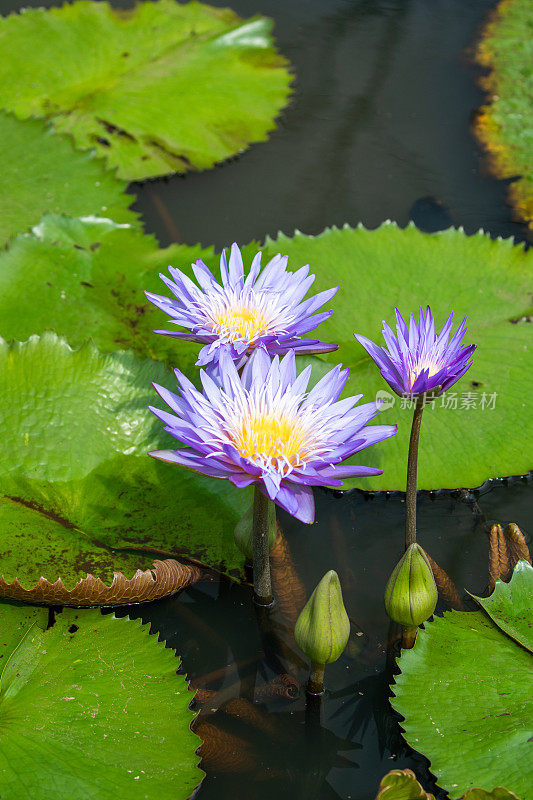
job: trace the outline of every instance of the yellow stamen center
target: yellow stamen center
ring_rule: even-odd
[[[262,414],[251,418],[242,423],[240,430],[232,437],[239,451],[244,458],[252,458],[257,455],[270,459],[287,461],[294,466],[301,463],[305,453],[305,444],[307,437],[298,422],[291,418],[277,417],[271,414]]]
[[[441,364],[436,364],[428,359],[428,360],[421,362],[417,363],[412,370],[410,374],[410,388],[412,388],[415,382],[418,377],[424,370],[428,369],[428,377],[431,377],[439,372],[441,368]]]
[[[231,339],[238,338],[252,343],[268,326],[268,320],[259,310],[245,306],[234,306],[223,310],[214,320],[214,326],[217,333],[225,335]]]

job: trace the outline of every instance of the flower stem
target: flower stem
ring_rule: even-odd
[[[417,467],[419,438],[424,400],[418,397],[414,412],[409,445],[406,488],[406,518],[405,541],[405,549],[407,550],[410,545],[416,542],[416,512],[417,490]]]
[[[402,626],[402,640],[401,645],[402,649],[411,649],[414,645],[417,635],[418,631],[418,627],[414,627],[410,628]]]
[[[255,486],[254,491],[253,522],[253,563],[254,597],[256,603],[261,606],[268,606],[272,604],[273,600],[270,570],[269,549],[269,506],[270,500]]]
[[[323,693],[324,689],[324,684],[323,686],[325,665],[316,663],[312,661],[311,664],[310,674],[307,686],[307,692],[312,695],[319,695]]]

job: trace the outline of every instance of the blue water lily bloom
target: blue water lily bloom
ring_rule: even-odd
[[[466,316],[450,341],[453,316],[453,311],[449,316],[440,333],[436,336],[434,319],[428,305],[425,314],[422,307],[419,308],[418,326],[412,313],[408,328],[398,309],[395,309],[397,321],[397,336],[383,320],[383,335],[387,348],[380,347],[362,335],[354,334],[356,338],[376,363],[386,381],[398,395],[414,397],[428,393],[434,395],[442,394],[463,376],[473,363],[470,359],[476,345],[463,345],[462,340],[466,330]]]
[[[308,366],[297,377],[294,351],[290,351],[281,361],[277,355],[272,361],[263,349],[255,349],[240,375],[230,354],[225,351],[221,353],[217,375],[200,370],[203,392],[198,391],[185,375],[176,370],[180,393],[175,394],[160,386],[154,386],[173,413],[150,408],[164,423],[168,432],[185,445],[185,449],[156,451],[149,454],[162,461],[183,466],[217,478],[228,479],[239,488],[255,484],[261,492],[302,522],[311,523],[314,519],[314,501],[311,486],[342,486],[342,478],[381,474],[382,470],[366,466],[342,465],[342,461],[369,446],[396,434],[396,425],[366,425],[379,413],[379,403],[373,402],[357,406],[361,394],[338,401],[350,371],[337,366],[331,370],[308,392],[312,367]]]
[[[293,273],[287,271],[288,256],[275,255],[261,271],[261,252],[256,254],[246,278],[240,248],[234,242],[228,263],[224,251],[220,260],[221,283],[218,282],[201,259],[191,266],[198,285],[180,270],[170,266],[169,271],[173,280],[160,273],[161,278],[173,294],[173,298],[146,292],[147,298],[172,318],[170,322],[189,330],[185,332],[157,329],[156,333],[204,344],[196,364],[205,365],[218,360],[221,350],[227,350],[240,367],[254,349],[261,348],[271,355],[284,354],[293,349],[302,354],[315,354],[336,350],[338,346],[302,337],[330,317],[332,310],[314,313],[333,297],[338,287],[323,291],[303,301],[314,280],[314,275],[309,275],[309,265],[305,266]]]

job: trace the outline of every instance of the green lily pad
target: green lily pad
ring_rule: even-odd
[[[159,249],[155,240],[137,228],[105,218],[74,219],[58,215],[46,215],[30,234],[19,235],[7,250],[0,253],[0,334],[7,339],[25,340],[34,333],[52,329],[65,336],[73,347],[79,347],[90,337],[102,352],[112,352],[118,349],[134,349],[141,355],[169,361],[183,369],[191,370],[197,358],[199,346],[191,343],[180,343],[152,332],[161,320],[161,313],[146,300],[143,289],[160,291],[159,271],[166,270],[169,263],[189,265],[198,258],[210,258],[213,253],[212,249],[174,245],[164,250]],[[20,313],[21,297],[25,313]]]
[[[71,133],[78,148],[95,148],[124,179],[131,180],[207,168],[244,150],[250,143],[265,140],[287,98],[291,79],[284,58],[275,51],[270,34],[272,20],[258,16],[245,21],[229,9],[219,9],[196,2],[182,4],[169,0],[139,3],[131,10],[113,9],[107,2],[79,1],[56,9],[28,9],[0,20],[0,104],[21,118],[35,116],[50,119],[57,131]]]
[[[532,608],[533,586],[533,568],[526,560],[522,560],[517,563],[510,582],[508,583],[498,580],[492,593],[489,597],[480,597],[472,595],[496,624],[506,633],[530,651],[533,652],[533,621]]]
[[[402,770],[392,770],[381,780],[376,800],[435,800],[434,795],[425,791],[412,771],[408,769]],[[515,794],[502,787],[498,787],[491,791],[475,788],[468,791],[461,800],[518,800]]]
[[[0,137],[2,144],[0,151],[0,168],[4,189],[0,196],[0,244],[19,232],[23,232],[39,222],[45,212],[68,213],[74,216],[92,215],[109,216],[119,223],[136,223],[137,215],[128,209],[134,198],[125,193],[126,184],[104,168],[104,162],[92,153],[77,152],[68,138],[57,136],[50,127],[37,120],[20,121],[0,111]]]
[[[477,116],[475,128],[479,138],[488,150],[491,165],[496,176],[502,178],[520,177],[509,186],[510,199],[522,218],[533,224],[533,165],[531,159],[533,148],[533,41],[531,34],[533,26],[533,6],[529,0],[507,0],[501,2],[491,17],[477,48],[476,60],[486,70],[480,81],[483,87],[489,94],[490,104],[482,108]]]
[[[0,618],[2,622],[0,628],[0,674],[2,673],[6,664],[13,653],[27,634],[28,630],[35,626],[43,631],[47,629],[48,619],[48,609],[39,607],[8,605],[0,601]]]
[[[505,788],[500,786],[491,791],[476,788],[472,789],[465,793],[462,800],[519,800],[517,795]]]
[[[72,527],[69,523],[34,503],[0,495],[0,533],[2,544],[2,556],[0,564],[0,597],[78,606],[113,605],[154,599],[170,594],[198,580],[200,574],[197,568],[182,564],[173,559],[156,560],[145,554],[112,551],[92,540],[83,532]]]
[[[250,502],[249,491],[236,489],[227,481],[211,479],[183,469],[173,469],[148,457],[147,451],[168,447],[171,439],[147,407],[156,399],[151,380],[171,386],[174,380],[159,362],[138,361],[132,353],[121,352],[102,357],[91,343],[73,352],[65,341],[50,333],[22,344],[0,344],[0,425],[2,444],[0,455],[0,494],[4,500],[0,520],[11,549],[3,549],[1,569],[7,581],[17,577],[24,588],[31,588],[40,577],[43,562],[56,570],[44,576],[51,582],[64,575],[70,589],[90,559],[96,560],[100,577],[109,580],[118,567],[130,578],[135,566],[147,566],[137,555],[126,562],[121,553],[112,559],[108,549],[146,550],[146,555],[171,557],[188,556],[227,571],[240,570],[243,560],[233,541],[233,528]],[[108,551],[94,553],[94,542]]]
[[[398,769],[389,771],[382,779],[375,800],[417,800],[434,800],[434,795],[425,791],[416,778],[415,774],[409,769],[400,770]]]
[[[525,253],[522,247],[480,234],[470,237],[457,230],[425,235],[412,226],[404,230],[387,223],[377,230],[332,229],[315,238],[298,234],[266,242],[264,260],[279,252],[288,253],[293,271],[307,262],[316,274],[316,290],[341,285],[332,305],[335,314],[316,331],[322,340],[340,343],[340,350],[314,362],[316,375],[329,364],[342,361],[353,371],[345,392],[362,394],[369,400],[389,389],[373,362],[353,337],[354,330],[380,342],[382,319],[393,321],[395,304],[404,314],[428,302],[441,325],[453,308],[458,322],[467,313],[469,330],[465,341],[478,344],[472,368],[457,385],[424,411],[419,462],[419,486],[426,489],[479,486],[486,478],[525,473],[532,467],[530,433],[524,425],[526,400],[533,392],[533,374],[530,368],[531,326],[525,319],[533,310],[530,275],[533,252]],[[29,235],[18,237],[0,259],[0,332],[6,338],[23,339],[52,327],[77,347],[90,335],[101,351],[112,351],[119,347],[135,349],[139,355],[166,360],[192,375],[198,374],[194,366],[200,346],[151,333],[153,329],[166,326],[166,316],[146,301],[142,290],[167,292],[157,275],[169,262],[191,275],[190,263],[200,256],[215,270],[219,259],[212,251],[178,245],[159,251],[154,240],[135,229],[118,226],[109,220],[76,220],[48,215]],[[405,490],[405,470],[412,411],[389,391],[394,405],[381,413],[379,422],[399,424],[398,435],[359,454],[354,460],[384,469],[384,476],[345,481],[346,488],[356,485],[366,489]],[[245,247],[245,263],[249,265],[258,245]],[[27,297],[24,314],[18,313],[19,297]]]
[[[413,650],[404,650],[398,661],[402,673],[397,677],[392,706],[406,718],[402,724],[407,742],[431,760],[431,769],[441,786],[448,791],[453,800],[472,788],[479,787],[487,790],[502,783],[523,800],[532,800],[532,789],[530,764],[531,738],[533,734],[533,704],[531,686],[533,655],[508,636],[482,612],[464,612],[450,611],[428,623],[419,633]]]
[[[388,392],[393,405],[379,415],[379,423],[398,423],[398,435],[357,455],[353,461],[383,468],[384,475],[344,482],[346,487],[356,485],[369,490],[405,490],[405,473],[412,412],[392,393],[373,361],[352,335],[356,331],[383,345],[381,330],[384,318],[393,326],[395,305],[405,315],[429,303],[440,327],[453,309],[457,323],[467,314],[469,328],[464,341],[477,344],[472,368],[452,389],[423,412],[419,460],[419,489],[473,487],[492,477],[526,473],[533,467],[531,426],[527,424],[527,398],[533,396],[533,372],[531,368],[533,327],[525,318],[533,312],[532,272],[533,252],[525,253],[522,246],[513,246],[512,240],[493,240],[481,233],[470,237],[455,229],[433,234],[420,233],[413,225],[403,230],[388,222],[377,230],[329,229],[315,238],[297,232],[292,239],[281,234],[275,241],[268,239],[263,249],[266,259],[278,252],[287,254],[292,270],[309,263],[316,276],[313,292],[337,285],[341,288],[331,304],[333,316],[316,331],[323,341],[339,342],[339,351],[323,356],[330,363],[342,362],[352,370],[346,393],[364,393],[364,400],[373,400],[378,392]]]
[[[505,788],[500,786],[491,791],[476,788],[472,789],[465,793],[464,800],[519,800],[517,795]]]
[[[191,698],[185,678],[175,673],[180,661],[139,622],[102,615],[97,611],[63,611],[49,630],[45,630],[47,611],[29,611],[0,603],[0,729],[2,740],[0,756],[0,779],[3,800],[17,800],[26,795],[38,800],[48,800],[52,788],[56,800],[87,797],[109,800],[124,796],[136,800],[156,796],[162,800],[185,800],[203,778],[196,752],[201,740],[189,729],[193,716],[188,707]]]

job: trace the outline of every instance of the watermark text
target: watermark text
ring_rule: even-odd
[[[398,401],[400,409],[414,409],[418,399],[420,398],[424,406],[431,409],[442,408],[453,410],[477,410],[488,411],[495,410],[498,396],[498,392],[490,393],[482,391],[454,392],[446,392],[434,399],[430,394],[421,396],[405,395],[400,397],[383,390],[376,392],[376,400],[380,405],[382,411],[392,408]]]

